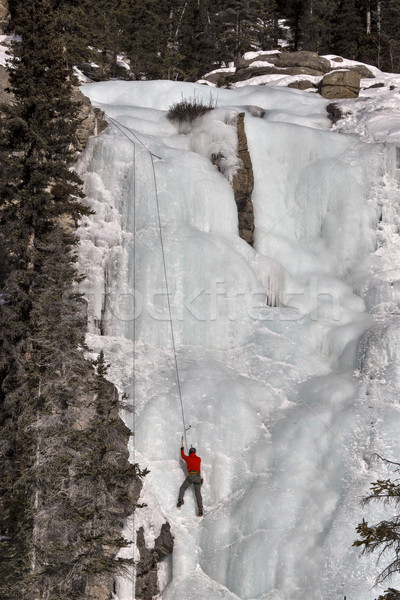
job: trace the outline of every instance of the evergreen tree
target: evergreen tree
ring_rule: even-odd
[[[180,67],[182,56],[179,50],[178,43],[179,28],[186,9],[183,1],[174,2],[168,1],[160,4],[155,0],[131,0],[130,18],[125,25],[126,33],[126,43],[125,48],[131,63],[131,69],[137,79],[175,79],[182,78]]]
[[[364,34],[365,29],[361,15],[356,0],[339,0],[337,7],[332,17],[331,25],[332,29],[332,36],[331,40],[332,46],[332,51],[347,58],[353,59],[357,59],[359,55],[360,40]]]
[[[255,24],[257,44],[260,50],[268,50],[277,48],[278,44],[279,28],[278,23],[277,4],[275,0],[255,0],[255,6],[257,18]]]
[[[290,49],[296,51],[300,50],[303,36],[302,24],[304,23],[304,17],[306,10],[306,0],[294,0],[288,3],[285,10],[286,21],[290,28],[291,38],[291,45]]]
[[[144,473],[128,462],[127,441],[130,434],[118,417],[118,400],[115,390],[104,378],[105,369],[103,357],[94,367],[84,358],[86,321],[84,305],[75,287],[80,278],[75,265],[74,249],[77,243],[75,232],[77,220],[89,211],[81,202],[80,180],[70,168],[75,158],[73,146],[78,106],[71,101],[70,73],[67,69],[68,57],[58,30],[57,13],[51,0],[25,0],[13,13],[16,32],[22,37],[14,46],[14,58],[8,72],[15,102],[0,108],[0,155],[4,168],[0,174],[0,239],[5,267],[2,272],[0,295],[0,478],[1,482],[0,527],[2,558],[0,565],[0,596],[6,600],[88,600],[93,579],[112,573],[122,565],[114,557],[125,542],[120,535],[120,523],[133,509],[133,482]]]
[[[184,79],[193,81],[198,79],[207,72],[218,66],[221,56],[220,48],[218,44],[217,27],[217,18],[214,12],[215,8],[214,4],[208,0],[198,1],[200,0],[188,0],[177,32],[177,40],[182,60],[180,64]]]
[[[387,0],[384,2],[378,2],[375,13],[377,24],[377,47],[378,51],[377,62],[378,67],[383,70],[393,72],[400,72],[400,3],[396,0]]]
[[[316,52],[320,54],[331,52],[331,37],[330,22],[335,12],[336,4],[336,0],[308,0],[300,17],[299,21],[301,49]]]
[[[223,52],[227,60],[232,61],[237,65],[241,57],[246,51],[250,51],[257,48],[256,36],[257,10],[257,3],[252,0],[228,0],[221,2],[221,7],[218,13],[218,19],[220,24],[221,30],[220,36]]]
[[[370,553],[377,551],[380,557],[386,553],[393,554],[394,558],[389,563],[381,572],[377,579],[377,583],[381,583],[392,576],[395,573],[400,573],[400,515],[397,514],[391,518],[370,526],[364,519],[357,527],[356,530],[360,537],[355,541],[353,545],[359,547],[363,547],[363,552]],[[373,501],[392,505],[398,510],[400,503],[400,481],[396,478],[393,482],[390,478],[385,480],[379,480],[371,484],[371,493],[363,499],[363,506]],[[400,591],[390,588],[383,595],[379,596],[378,600],[400,600]],[[395,472],[400,472],[400,463],[390,461],[386,459],[382,459],[385,463],[395,466]]]

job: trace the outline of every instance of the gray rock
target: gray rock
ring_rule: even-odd
[[[330,71],[330,62],[326,59],[313,52],[301,51],[290,53],[284,53],[277,55],[261,55],[252,61],[242,61],[234,76],[234,81],[246,80],[256,76],[268,74],[281,74],[294,75],[303,74],[315,76],[320,76]],[[255,66],[251,63],[262,61],[263,59],[270,64]]]
[[[0,66],[0,103],[7,103],[11,102],[13,97],[10,93],[6,92],[6,89],[9,84],[8,72],[7,72],[6,68],[1,65]]]
[[[288,67],[280,71],[286,73],[284,74],[293,75],[300,75],[304,74],[305,75],[317,76],[321,76],[325,73],[321,70],[317,70],[313,68],[305,66],[297,66],[293,67]]]
[[[10,19],[10,15],[8,3],[8,0],[0,0],[0,34],[1,34],[5,33]]]
[[[94,135],[98,135],[106,128],[108,124],[104,117],[104,113],[99,109],[92,106],[90,100],[78,89],[74,89],[73,96],[73,100],[81,103],[81,107],[79,113],[79,123],[76,134],[76,142],[75,146],[78,151],[80,151],[84,149],[90,136]]]
[[[360,76],[358,72],[347,70],[342,70],[338,71],[333,71],[325,75],[321,81],[318,88],[320,93],[323,97],[328,99],[351,98],[358,97],[360,88]]]
[[[288,84],[288,87],[291,88],[302,90],[304,90],[317,87],[315,84],[308,80],[303,79],[303,80],[294,81],[294,82]]]
[[[233,81],[240,81],[247,80],[253,77],[258,76],[269,74],[284,74],[284,70],[273,66],[264,65],[266,66],[262,66],[254,67],[250,66],[245,68],[237,69],[237,70],[233,77],[232,76]]]
[[[346,70],[354,71],[359,73],[362,79],[363,78],[373,78],[375,77],[371,71],[370,71],[365,65],[361,64],[359,65],[345,66]],[[342,57],[335,57],[331,59],[333,62],[342,63],[345,61]]]
[[[239,236],[252,246],[253,245],[254,223],[254,217],[252,199],[252,193],[254,185],[254,177],[251,159],[248,147],[244,124],[245,113],[239,113],[237,120],[238,148],[238,153],[242,165],[233,179],[233,187],[235,200],[237,205],[239,225]]]
[[[220,86],[228,84],[230,80],[232,80],[234,74],[233,72],[229,72],[219,71],[221,72],[211,73],[203,77],[203,79],[218,86]]]
[[[245,107],[250,113],[253,117],[263,118],[265,114],[265,110],[260,107],[256,105],[249,105]]]
[[[374,84],[373,84],[364,89],[378,88],[385,87],[385,84],[383,82],[379,82]]]
[[[355,65],[347,67],[345,69],[359,74],[361,78],[375,78],[375,77],[371,71],[364,65]]]
[[[241,58],[238,61],[237,65],[239,69],[245,68],[249,66],[253,63],[257,61],[273,62],[273,61],[279,57],[280,53],[278,50],[277,52],[273,54],[269,53],[263,53],[259,54],[256,58],[247,59]]]
[[[143,527],[138,528],[136,540],[137,546],[140,556],[140,558],[136,565],[136,575],[135,598],[146,600],[158,595],[160,591],[158,587],[157,566],[159,561],[173,552],[173,539],[170,528],[170,524],[166,522],[162,525],[160,533],[156,539],[152,550],[146,547]]]
[[[281,53],[278,57],[271,60],[277,67],[300,67],[310,69],[317,72],[325,73],[329,72],[331,68],[329,60],[326,59],[313,52],[302,51],[287,53],[289,52]]]

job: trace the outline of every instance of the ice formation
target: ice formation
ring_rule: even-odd
[[[135,413],[124,415],[135,431],[133,458],[150,470],[144,489],[149,508],[135,511],[136,525],[144,524],[149,545],[165,518],[171,523],[175,544],[173,555],[159,571],[162,600],[240,599],[245,600],[371,600],[378,595],[372,587],[377,570],[373,560],[352,547],[357,523],[365,516],[374,520],[379,510],[362,511],[358,501],[384,467],[373,462],[374,451],[399,461],[399,326],[398,217],[396,206],[398,168],[395,144],[365,143],[361,137],[331,131],[323,98],[291,89],[252,86],[228,90],[174,82],[112,82],[84,85],[82,91],[108,115],[110,126],[100,137],[92,138],[78,165],[88,200],[97,213],[81,222],[80,266],[89,275],[82,287],[89,301],[90,331],[89,342],[94,352],[103,347],[111,365],[110,377],[135,402]],[[225,115],[245,111],[245,124],[255,176],[254,194],[256,241],[254,250],[238,237],[236,204],[228,179],[208,159],[218,146],[231,157],[236,146]],[[187,442],[196,444],[203,463],[205,518],[198,519],[190,490],[180,511],[176,510],[177,490],[184,476],[179,456],[182,422],[172,344],[161,242],[163,247],[186,424],[191,424]],[[192,96],[215,101],[219,107],[182,136],[166,116],[169,105]],[[117,600],[132,599],[132,581],[128,578],[117,581]],[[251,105],[265,109],[265,117],[252,116]]]

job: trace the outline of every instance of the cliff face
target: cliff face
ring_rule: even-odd
[[[0,0],[0,34],[6,33],[5,32],[10,19],[9,5],[8,7],[8,0]]]
[[[13,96],[9,93],[5,91],[9,83],[8,74],[6,69],[4,66],[0,65],[0,103],[7,103],[11,101],[12,97]]]
[[[80,92],[79,88],[73,88],[72,97],[73,101],[81,103],[79,114],[79,124],[76,133],[75,147],[77,151],[82,151],[85,147],[90,136],[95,135],[99,135],[107,126],[107,122],[104,117],[104,113],[99,109],[92,106],[90,100]],[[6,91],[9,84],[8,72],[4,66],[0,65],[0,103],[8,103],[12,102],[13,96],[11,93]]]
[[[76,141],[75,146],[78,151],[82,151],[85,147],[90,136],[95,135],[99,135],[107,126],[107,122],[104,117],[104,113],[99,109],[93,107],[89,99],[81,93],[79,89],[75,88],[72,96],[74,101],[81,103],[81,107],[79,113],[79,118],[80,122],[76,132]]]

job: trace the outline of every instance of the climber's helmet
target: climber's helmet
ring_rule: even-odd
[[[189,454],[196,453],[196,449],[193,447],[191,447],[189,451]]]

